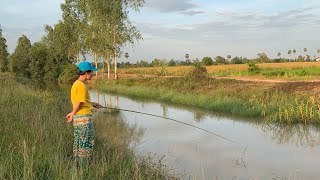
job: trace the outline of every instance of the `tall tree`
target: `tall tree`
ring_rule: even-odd
[[[290,61],[291,57],[292,56],[290,56],[292,52],[291,50],[288,50],[289,59],[289,63],[291,60]]]
[[[62,21],[58,21],[60,22],[53,27],[53,28],[49,26],[46,26],[46,30],[47,34],[45,39],[44,40],[44,41],[48,48],[47,53],[48,53],[47,60],[45,66],[45,77],[43,77],[47,80],[57,80],[59,76],[62,72],[64,68],[65,65],[70,64],[73,59],[74,58],[70,58],[69,49],[70,45],[68,39],[68,33],[66,33],[68,29],[66,24]]]
[[[124,45],[125,43],[134,44],[135,40],[141,40],[142,38],[136,27],[132,25],[128,17],[129,8],[130,9],[134,9],[132,10],[138,11],[140,7],[144,4],[144,0],[111,0],[113,1],[109,4],[112,6],[110,19],[111,25],[113,29],[112,34],[113,32],[113,45],[114,57],[115,75],[115,79],[117,79],[117,60],[119,52],[120,47]]]
[[[293,49],[292,51],[295,57],[295,61],[296,61],[296,57],[295,52],[296,54],[296,49]]]
[[[305,54],[306,56],[307,48],[306,48],[303,49]],[[306,58],[307,60],[307,57]]]
[[[85,53],[84,46],[85,37],[84,22],[84,15],[82,11],[81,10],[81,3],[77,0],[65,0],[65,3],[60,4],[60,7],[62,11],[62,19],[61,23],[64,25],[63,30],[61,36],[62,36],[61,40],[67,49],[66,49],[68,54],[68,58],[78,63],[80,61],[80,57],[79,54],[83,54]]]
[[[2,32],[1,25],[0,28],[0,71],[3,72],[8,71],[8,56],[9,54],[7,50],[6,39],[3,37]]]
[[[31,44],[29,39],[24,35],[23,35],[18,39],[18,43],[13,54],[12,55],[10,61],[11,59],[12,68],[13,72],[17,74],[18,76],[22,76],[30,78],[29,66],[30,62],[29,53],[30,55]]]
[[[43,67],[45,66],[47,59],[47,47],[44,43],[38,42],[31,47],[30,54],[30,59],[31,61],[29,67],[30,65],[30,69],[31,79],[42,81],[44,76],[45,76],[45,70]]]

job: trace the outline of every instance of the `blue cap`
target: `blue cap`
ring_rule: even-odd
[[[98,68],[97,68],[93,66],[92,65],[92,64],[86,61],[84,61],[78,64],[78,66],[79,70],[84,72],[87,71],[91,70],[92,71],[98,71]]]

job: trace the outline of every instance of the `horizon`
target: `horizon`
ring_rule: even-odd
[[[206,0],[177,0],[173,1],[165,0],[146,0],[145,5],[137,12],[129,12],[129,18],[140,32],[144,40],[138,42],[134,47],[128,46],[122,48],[123,52],[129,52],[129,58],[121,57],[119,62],[126,61],[133,63],[142,60],[150,62],[155,59],[183,60],[185,54],[189,54],[191,59],[209,57],[213,59],[217,56],[225,57],[229,55],[254,59],[258,53],[266,53],[269,58],[277,58],[277,53],[281,52],[283,59],[288,57],[287,51],[297,49],[296,56],[308,54],[312,57],[320,55],[316,52],[320,47],[317,43],[320,39],[317,35],[320,19],[320,2],[313,0],[307,0],[303,2],[296,0],[292,1],[286,0],[279,2],[275,0],[259,0],[253,3],[248,0],[218,2]],[[40,40],[45,33],[43,28],[47,24],[53,27],[61,18],[60,4],[65,1],[32,0],[25,2],[3,0],[0,9],[1,27],[8,46],[8,50],[11,54],[16,46],[17,39],[24,34],[29,38],[32,44]],[[308,48],[307,54],[303,52],[303,48]],[[42,7],[53,7],[46,9]]]

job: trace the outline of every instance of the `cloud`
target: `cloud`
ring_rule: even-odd
[[[241,39],[246,38],[261,38],[261,33],[276,35],[273,33],[284,35],[288,32],[299,29],[304,30],[310,27],[319,26],[318,24],[319,15],[314,12],[317,8],[301,8],[282,12],[275,14],[269,15],[254,13],[243,13],[217,12],[216,19],[211,21],[197,24],[181,25],[177,25],[173,27],[170,27],[153,24],[140,24],[139,26],[143,33],[156,36],[157,37],[177,39],[194,40],[211,40],[219,38],[222,38],[227,40],[233,38]]]
[[[162,13],[174,13],[174,12],[182,14],[191,16],[199,14],[203,14],[204,12],[200,10],[194,10],[198,8],[198,5],[197,5],[193,3],[189,1],[191,0],[150,0],[150,1],[146,3],[146,7],[152,8]]]

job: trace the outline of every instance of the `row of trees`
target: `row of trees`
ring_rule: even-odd
[[[237,56],[232,58],[230,54],[225,58],[221,56],[217,56],[213,59],[210,57],[203,57],[201,61],[197,58],[192,60],[188,59],[184,60],[174,60],[172,59],[168,61],[169,60],[163,59],[154,59],[154,60],[150,62],[143,60],[138,61],[135,63],[130,63],[129,61],[125,62],[118,63],[118,67],[122,67],[126,68],[133,67],[151,67],[172,66],[187,66],[192,65],[196,62],[200,62],[204,65],[206,66],[224,64],[244,64],[250,61],[252,61],[258,63],[274,63],[287,62],[291,62],[294,60],[278,57],[280,58],[276,58],[272,59],[267,56],[266,53],[258,53],[257,57],[252,59],[249,59],[245,57],[239,57]],[[299,55],[297,59],[293,61],[299,62],[312,61],[316,61],[316,57],[312,58],[308,55],[305,57],[301,55]]]
[[[66,76],[72,69],[76,70],[74,63],[80,62],[80,54],[85,60],[88,53],[94,57],[94,61],[97,67],[99,59],[103,64],[107,64],[108,72],[110,72],[111,62],[112,61],[117,65],[117,58],[120,53],[120,47],[126,44],[133,44],[138,40],[142,39],[136,27],[132,25],[128,18],[128,11],[131,9],[137,11],[143,4],[145,0],[112,0],[108,1],[102,0],[89,1],[85,0],[65,0],[65,3],[61,4],[62,18],[57,24],[52,27],[47,25],[45,28],[46,34],[40,41],[31,45],[30,41],[26,36],[22,35],[19,39],[16,48],[11,56],[7,51],[6,41],[2,34],[2,29],[0,35],[0,66],[2,71],[10,70],[18,75],[40,80],[43,79],[55,80]],[[114,66],[115,72],[117,71],[117,66]],[[117,72],[114,77],[117,78]]]

